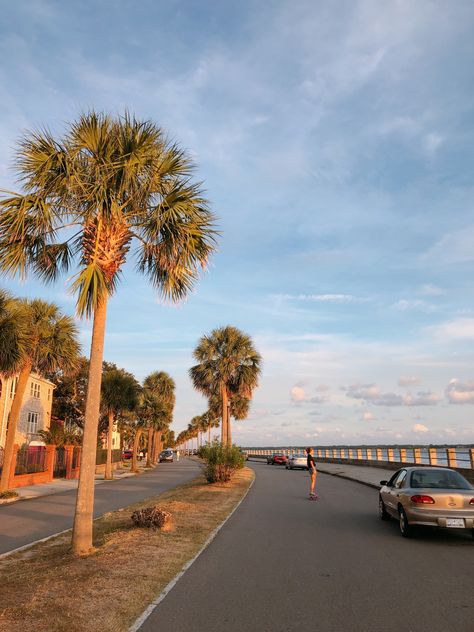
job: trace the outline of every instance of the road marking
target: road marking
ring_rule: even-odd
[[[161,602],[174,587],[185,573],[211,543],[215,538],[219,532],[243,502],[253,486],[255,480],[255,476],[251,483],[243,496],[238,503],[227,517],[210,535],[202,547],[194,557],[186,563],[178,573],[167,585],[160,594],[144,611],[136,620],[129,629],[128,632],[137,632]]]

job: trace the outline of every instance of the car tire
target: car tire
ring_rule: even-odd
[[[399,514],[399,526],[402,537],[408,538],[412,536],[413,528],[409,525],[407,517],[403,507],[400,506],[398,510]]]
[[[386,508],[381,496],[379,496],[379,518],[384,521],[386,521],[390,520],[390,516],[386,510]]]

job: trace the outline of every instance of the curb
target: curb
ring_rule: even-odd
[[[367,481],[363,481],[345,474],[332,472],[325,470],[321,469],[321,467],[317,467],[318,472],[348,480],[379,490],[381,486]]]
[[[247,496],[253,486],[256,477],[254,477],[245,493],[237,504],[230,513],[219,526],[215,528],[196,555],[184,565],[178,573],[167,585],[156,599],[151,602],[151,603],[135,621],[127,632],[137,632],[143,624],[150,616],[161,602],[174,587],[185,573],[200,556],[205,551],[228,521],[241,505]]]

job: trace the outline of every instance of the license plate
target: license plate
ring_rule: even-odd
[[[465,524],[464,519],[458,518],[448,518],[446,521],[446,527],[451,528],[465,528]]]

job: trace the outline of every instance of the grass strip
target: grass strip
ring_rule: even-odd
[[[254,477],[253,470],[244,467],[229,483],[208,485],[201,476],[191,482],[119,511],[108,513],[94,523],[95,553],[86,558],[75,558],[69,551],[70,533],[58,536],[0,561],[0,631],[5,632],[97,632],[125,632],[149,604],[200,549],[210,534],[228,515],[246,492]],[[173,515],[165,530],[156,531],[135,527],[130,518],[133,511],[156,504]]]

